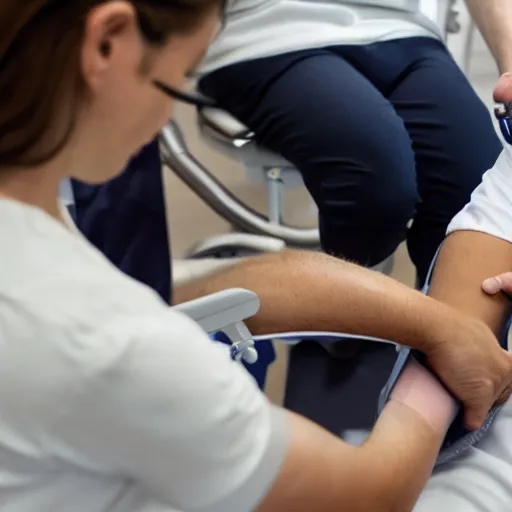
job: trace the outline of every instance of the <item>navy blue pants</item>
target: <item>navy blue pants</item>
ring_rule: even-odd
[[[219,70],[201,80],[201,89],[255,131],[261,144],[281,154],[297,167],[318,207],[322,244],[325,251],[371,266],[387,258],[403,240],[407,240],[410,254],[422,283],[451,218],[468,202],[471,193],[481,180],[482,173],[493,165],[501,149],[488,112],[442,43],[431,38],[411,38],[362,46],[343,46],[302,51],[240,63]],[[415,220],[410,230],[407,226],[411,219]]]
[[[158,141],[154,141],[140,152],[119,177],[101,186],[86,185],[75,181],[73,185],[76,206],[75,211],[75,220],[78,227],[87,238],[109,258],[111,262],[128,275],[153,288],[166,301],[171,300],[171,270],[168,234]]]

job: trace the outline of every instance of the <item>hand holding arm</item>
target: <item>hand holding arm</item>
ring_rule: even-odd
[[[246,288],[259,295],[261,302],[261,311],[247,324],[253,333],[270,333],[303,330],[345,332],[386,338],[420,350],[428,355],[430,364],[448,388],[465,405],[467,425],[471,428],[480,427],[490,409],[510,380],[512,363],[499,347],[493,334],[483,322],[473,321],[455,310],[425,296],[383,275],[323,254],[303,251],[289,251],[285,253],[255,257],[211,276],[177,289],[174,296],[178,303],[232,287]]]

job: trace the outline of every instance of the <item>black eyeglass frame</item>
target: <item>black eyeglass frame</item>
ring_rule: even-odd
[[[164,94],[169,97],[173,98],[179,101],[199,108],[212,107],[216,107],[217,103],[212,99],[205,96],[199,94],[195,95],[180,91],[158,80],[152,80],[153,85]]]

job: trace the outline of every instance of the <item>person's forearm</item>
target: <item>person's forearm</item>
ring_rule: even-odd
[[[382,477],[389,496],[384,500],[392,503],[391,510],[411,510],[432,470],[434,460],[440,448],[440,444],[457,413],[458,407],[454,399],[432,373],[413,358],[409,360],[391,393],[389,401],[366,444],[367,448],[373,452],[373,458],[381,462],[391,477]]]
[[[512,244],[504,240],[476,231],[457,231],[449,236],[444,243],[437,260],[429,292],[430,296],[476,319],[480,319],[488,325],[496,335],[500,334],[510,310],[510,304],[503,294],[492,296],[485,294],[482,289],[482,282],[486,279],[512,270]]]
[[[250,329],[256,334],[304,330],[316,330],[355,333],[387,338],[420,349],[426,348],[421,344],[429,342],[429,336],[448,314],[440,304],[383,275],[320,253],[301,251],[287,251],[283,253],[255,257],[214,275],[175,289],[174,299],[177,304],[225,289],[235,287],[247,288],[260,296],[261,308],[258,314],[248,322]]]
[[[465,0],[468,8],[475,22],[487,43],[496,60],[501,73],[508,72],[512,72],[512,0]]]
[[[290,415],[292,437],[287,459],[273,488],[257,512],[279,512],[283,510],[329,512],[348,510],[352,512],[367,512],[377,510],[384,512],[411,512],[430,475],[449,421],[445,425],[444,429],[437,431],[415,410],[397,401],[391,401],[384,409],[367,441],[360,447],[351,446],[301,417]]]
[[[416,412],[397,402],[390,402],[383,412],[371,436],[364,447],[367,451],[367,456],[378,466],[374,469],[378,472],[377,477],[381,479],[382,486],[381,490],[383,502],[390,503],[389,509],[394,512],[411,511],[432,472],[444,435],[439,432],[435,432]]]

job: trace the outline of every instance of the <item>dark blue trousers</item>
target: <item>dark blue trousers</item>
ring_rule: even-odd
[[[102,186],[94,186],[73,182],[73,189],[76,205],[76,222],[78,227],[87,238],[109,258],[111,262],[128,275],[153,288],[166,302],[171,300],[171,272],[169,244],[159,148],[158,142],[156,141],[142,149],[120,176]]]
[[[201,89],[255,131],[260,143],[281,154],[298,168],[319,209],[322,244],[325,251],[371,266],[387,258],[403,240],[407,240],[410,254],[422,283],[451,218],[468,202],[471,193],[481,180],[482,173],[494,164],[501,147],[486,109],[442,43],[431,38],[411,38],[362,46],[343,46],[302,51],[240,63],[217,71],[201,80]],[[408,230],[411,218],[415,222]]]

